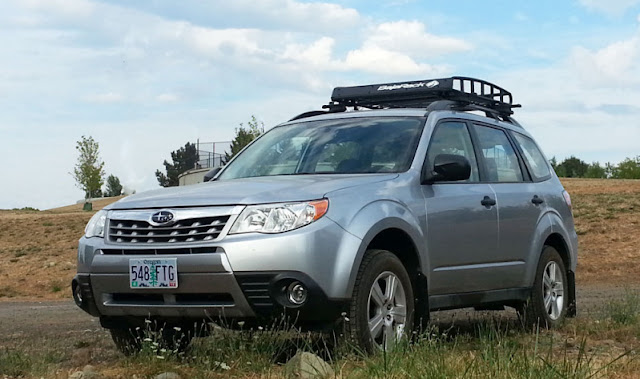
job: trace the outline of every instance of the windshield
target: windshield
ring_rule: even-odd
[[[424,117],[376,117],[374,118],[356,118],[303,122],[274,128],[262,136],[232,161],[224,170],[218,178],[220,180],[263,176],[286,175],[321,174],[389,173],[406,171],[410,166],[424,123]]]

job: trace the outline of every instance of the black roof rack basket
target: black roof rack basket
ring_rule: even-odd
[[[513,103],[512,94],[501,87],[483,80],[466,77],[455,76],[449,78],[349,87],[335,87],[331,98],[332,103],[324,107],[330,110],[347,107],[362,107],[374,109],[387,108],[426,108],[430,110],[441,109],[447,109],[464,111],[477,110],[485,112],[489,116],[510,120],[514,108],[521,106]]]

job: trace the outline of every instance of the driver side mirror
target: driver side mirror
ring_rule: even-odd
[[[216,167],[209,171],[204,175],[204,182],[207,182],[212,180],[215,176],[222,168],[223,167]]]
[[[434,165],[431,171],[427,174],[426,178],[423,182],[423,184],[431,184],[440,181],[460,181],[469,179],[471,174],[471,167],[469,161],[466,157],[460,155],[446,154],[438,154],[434,160]]]

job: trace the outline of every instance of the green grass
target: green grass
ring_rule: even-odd
[[[48,350],[42,353],[36,354],[16,349],[0,348],[0,376],[4,376],[12,378],[43,375],[50,372],[51,367],[54,367],[64,361],[64,355],[56,350]]]
[[[504,322],[484,321],[470,321],[462,326],[440,330],[435,327],[417,337],[413,343],[401,343],[395,351],[368,356],[347,344],[340,344],[336,347],[328,340],[313,334],[301,334],[292,329],[283,332],[264,330],[238,332],[226,330],[216,330],[213,336],[195,340],[187,354],[162,350],[156,334],[145,333],[145,345],[141,353],[125,360],[125,365],[135,371],[144,367],[154,367],[146,375],[155,375],[164,371],[176,371],[188,376],[201,377],[211,374],[223,376],[256,376],[279,377],[286,374],[279,365],[284,363],[298,351],[309,351],[319,355],[333,366],[335,371],[343,378],[549,378],[581,378],[604,377],[629,369],[629,365],[640,368],[632,351],[603,352],[588,345],[586,334],[580,337],[577,344],[566,343],[571,330],[587,330],[603,332],[603,329],[587,328],[586,324],[592,324],[598,320],[568,321],[569,327],[558,332],[525,330],[514,320]]]
[[[13,208],[12,211],[17,211],[34,212],[39,212],[40,210],[36,208],[30,207],[23,207],[21,208]]]
[[[627,289],[624,295],[621,299],[617,299],[611,300],[606,308],[606,314],[613,322],[622,325],[634,325],[640,323],[640,296],[637,292]]]
[[[83,367],[74,367],[70,362],[73,351],[80,348],[99,349],[100,354],[93,354],[97,371],[123,377],[153,377],[161,372],[172,371],[189,378],[262,377],[288,377],[282,366],[298,351],[308,351],[319,355],[330,364],[341,378],[567,378],[631,377],[640,370],[637,352],[640,335],[640,321],[637,316],[639,300],[637,295],[630,293],[614,305],[606,304],[598,318],[581,318],[568,320],[565,326],[556,331],[526,330],[513,318],[495,320],[470,318],[448,327],[440,323],[415,338],[413,343],[401,343],[395,351],[367,356],[345,342],[334,346],[331,340],[316,334],[301,333],[291,328],[283,328],[236,331],[216,328],[210,337],[194,339],[190,349],[185,353],[163,349],[158,330],[149,323],[142,335],[142,352],[129,358],[115,353],[115,349],[104,333],[85,337],[75,342],[48,342],[42,346],[0,351],[0,377],[40,376],[49,377],[62,370],[70,372]],[[616,344],[635,343],[634,347],[621,349],[597,342],[603,339],[614,339]]]

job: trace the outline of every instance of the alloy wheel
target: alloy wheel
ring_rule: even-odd
[[[406,309],[407,301],[404,288],[399,278],[393,273],[389,271],[385,271],[380,274],[373,283],[369,293],[368,304],[368,322],[371,338],[378,347],[383,350],[390,350],[405,334],[405,327],[407,319],[407,313]]]
[[[551,320],[556,321],[561,315],[564,304],[564,291],[563,274],[559,265],[554,261],[549,261],[545,267],[543,274],[542,287],[544,304],[544,308]]]

